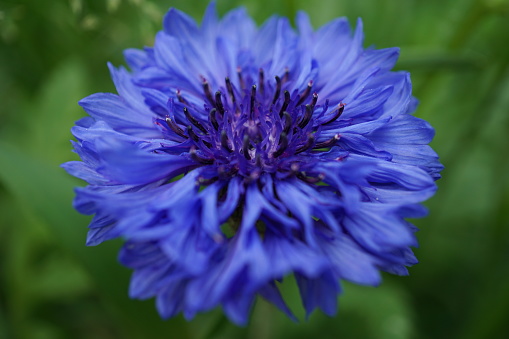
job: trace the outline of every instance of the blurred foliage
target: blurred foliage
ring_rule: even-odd
[[[430,216],[415,223],[423,230],[418,234],[422,248],[415,249],[421,264],[411,269],[411,277],[385,276],[384,284],[376,289],[345,284],[338,315],[332,319],[316,311],[306,322],[293,279],[285,281],[284,296],[303,321],[297,325],[262,300],[256,304],[249,327],[238,328],[225,321],[220,310],[201,315],[188,324],[181,316],[168,321],[159,320],[152,301],[141,302],[127,299],[129,271],[116,263],[117,241],[91,248],[84,247],[87,219],[72,210],[73,187],[81,184],[58,167],[61,162],[76,159],[70,151],[70,127],[83,113],[75,102],[92,92],[114,91],[105,63],[123,64],[122,51],[126,48],[150,45],[168,7],[178,7],[200,20],[208,1],[170,0],[51,0],[1,0],[0,8],[0,338],[56,339],[61,338],[190,338],[194,339],[223,338],[269,339],[274,338],[441,338],[505,338],[508,332],[509,298],[509,150],[509,0],[365,0],[361,1],[327,0],[316,2],[301,0],[217,0],[220,13],[243,4],[259,23],[274,13],[293,18],[298,10],[307,10],[316,28],[337,16],[363,17],[367,44],[379,47],[401,46],[401,56],[397,68],[411,71],[415,95],[421,102],[416,115],[429,120],[437,132],[433,145],[446,165],[438,194],[429,201]]]

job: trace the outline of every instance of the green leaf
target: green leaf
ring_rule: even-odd
[[[128,299],[127,295],[129,271],[121,266],[115,261],[118,243],[112,242],[92,248],[85,246],[85,235],[88,218],[80,215],[72,209],[71,204],[73,197],[73,191],[76,181],[72,179],[60,168],[29,157],[13,146],[0,141],[0,181],[15,198],[26,208],[31,210],[47,224],[60,246],[76,258],[89,272],[105,300],[109,301],[119,316],[121,324],[120,328],[125,328],[125,338],[166,338],[165,332],[179,333],[179,338],[187,338],[185,324],[182,318],[175,318],[168,322],[163,322],[156,313],[153,301],[143,302]]]

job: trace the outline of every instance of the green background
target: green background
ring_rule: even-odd
[[[166,322],[158,318],[153,301],[128,300],[127,294],[129,271],[116,263],[116,255],[120,242],[114,241],[95,247],[84,247],[88,218],[78,215],[71,207],[74,186],[83,185],[58,167],[61,162],[77,159],[71,151],[69,128],[85,113],[77,105],[78,100],[94,92],[114,91],[106,65],[107,60],[121,66],[123,48],[151,46],[155,32],[161,28],[161,17],[171,5],[200,20],[208,1],[136,0],[84,1],[0,0],[0,338],[60,339],[77,338],[176,338],[180,339],[233,338],[505,338],[509,330],[509,47],[509,1],[503,0],[357,0],[217,1],[220,14],[243,4],[259,24],[275,13],[293,18],[298,9],[307,10],[316,28],[337,16],[347,16],[353,24],[358,16],[364,19],[366,46],[401,47],[401,57],[396,68],[411,71],[415,95],[421,102],[416,115],[430,121],[437,133],[433,144],[445,166],[437,195],[426,204],[430,210],[429,217],[416,221],[421,247],[415,250],[420,263],[411,269],[409,278],[384,275],[384,283],[378,289],[345,284],[338,315],[332,319],[316,311],[306,322],[294,287],[290,282],[284,292],[302,322],[293,323],[268,303],[258,302],[247,327],[239,328],[225,321],[219,309],[200,316],[188,323],[180,316]]]

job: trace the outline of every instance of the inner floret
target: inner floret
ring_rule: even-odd
[[[177,91],[177,99],[170,102],[169,107],[170,114],[162,121],[167,127],[167,137],[179,145],[166,148],[167,152],[171,149],[187,150],[189,157],[199,165],[217,165],[218,176],[229,177],[236,175],[256,179],[264,172],[271,173],[280,172],[301,177],[305,180],[311,182],[320,178],[310,178],[299,171],[300,165],[304,158],[312,156],[318,149],[331,148],[339,139],[339,134],[327,140],[319,139],[322,127],[335,121],[342,115],[344,107],[342,103],[330,111],[327,99],[323,104],[318,104],[318,94],[313,91],[313,82],[309,81],[303,92],[292,88],[288,71],[282,77],[276,76],[272,82],[265,79],[263,68],[259,70],[257,81],[243,75],[239,68],[238,73],[238,86],[234,85],[230,78],[226,78],[223,85],[214,92],[206,79],[202,77],[203,99],[203,106],[199,107],[189,102]]]

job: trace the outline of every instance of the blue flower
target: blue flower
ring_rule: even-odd
[[[91,246],[119,236],[126,240],[120,253],[120,263],[134,270],[129,291],[131,298],[145,299],[155,297],[159,313],[164,319],[182,312],[187,319],[221,305],[231,322],[246,324],[251,306],[258,295],[271,302],[294,319],[278,290],[280,280],[294,274],[307,315],[317,308],[329,315],[335,315],[341,279],[372,287],[381,283],[380,270],[405,276],[407,267],[417,262],[410,248],[417,245],[414,226],[404,219],[422,217],[427,212],[419,203],[432,196],[442,167],[435,152],[428,145],[435,133],[428,123],[411,115],[418,102],[412,97],[409,73],[391,71],[399,55],[398,48],[364,49],[361,20],[353,32],[345,18],[336,19],[314,32],[305,13],[298,13],[294,30],[286,18],[272,17],[259,28],[242,8],[218,18],[213,3],[208,9],[200,26],[185,14],[173,9],[164,16],[164,30],[156,34],[154,47],[124,51],[130,70],[109,66],[118,94],[96,93],[79,102],[89,116],[77,122],[72,131],[77,140],[73,146],[82,160],[69,162],[62,166],[71,174],[88,182],[88,187],[76,189],[75,207],[80,213],[93,215],[86,243]]]

